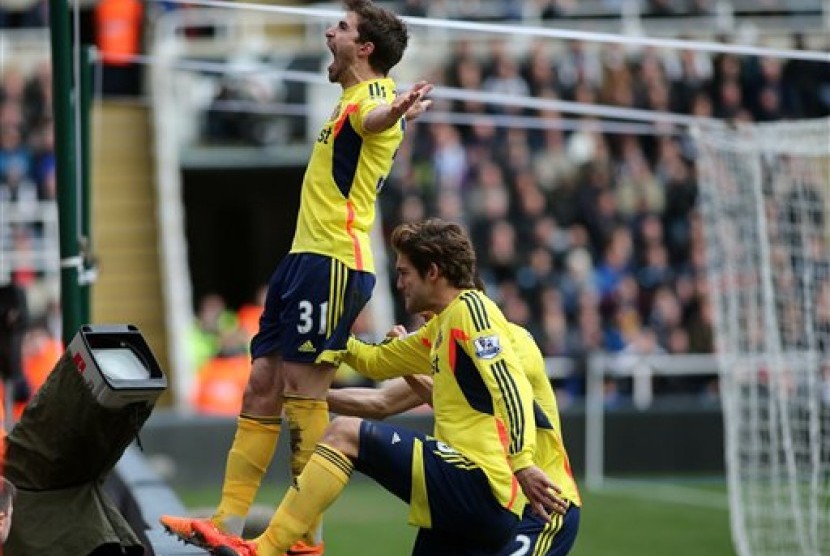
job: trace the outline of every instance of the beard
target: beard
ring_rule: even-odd
[[[405,309],[407,313],[411,315],[415,315],[429,309],[429,308],[422,296],[414,295],[410,294],[409,296],[405,298],[404,303]]]

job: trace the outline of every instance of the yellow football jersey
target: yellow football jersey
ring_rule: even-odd
[[[370,133],[364,130],[363,121],[366,115],[379,105],[391,103],[395,96],[395,83],[390,77],[361,82],[345,89],[338,104],[330,118],[324,125],[317,139],[303,179],[299,215],[291,252],[309,252],[333,257],[355,270],[374,272],[374,264],[369,239],[369,231],[374,221],[376,196],[390,172],[394,157],[402,140],[405,120],[380,133]]]
[[[508,323],[513,334],[514,348],[522,364],[523,369],[532,387],[536,413],[537,440],[534,461],[551,479],[561,490],[561,496],[577,506],[582,506],[581,498],[572,472],[562,436],[558,405],[545,368],[544,358],[532,336],[527,330],[513,323]]]
[[[495,497],[504,507],[521,516],[526,500],[513,472],[533,465],[536,439],[532,389],[514,349],[509,326],[499,308],[483,294],[475,290],[464,290],[439,314],[410,336],[378,345],[370,345],[351,338],[342,360],[370,378],[381,379],[412,374],[431,374],[433,378],[433,403],[435,414],[434,437],[455,449],[472,465],[480,468],[487,476]],[[431,522],[423,478],[416,473],[413,477],[413,494],[410,506],[410,523],[427,528]]]

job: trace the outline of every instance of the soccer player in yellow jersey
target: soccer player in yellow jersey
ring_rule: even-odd
[[[537,440],[535,462],[561,490],[560,496],[570,504],[565,516],[554,515],[550,521],[541,519],[526,508],[525,513],[513,539],[501,551],[499,556],[565,556],[573,546],[579,526],[581,498],[571,471],[562,436],[556,399],[545,371],[544,359],[532,336],[520,326],[509,322],[514,348],[533,389]],[[327,399],[330,409],[336,413],[374,419],[381,419],[413,408],[425,403],[432,404],[432,381],[429,376],[416,375],[392,379],[378,388],[344,388],[330,390]],[[398,325],[389,336],[402,338],[409,335]],[[406,365],[423,363],[423,358],[419,358]],[[424,350],[429,349],[421,341]]]
[[[514,349],[510,329],[499,308],[474,287],[475,256],[468,236],[455,224],[432,220],[419,224],[398,226],[391,237],[397,255],[398,287],[405,298],[407,310],[414,313],[429,311],[437,315],[414,335],[377,347],[350,341],[346,352],[325,354],[333,362],[340,358],[366,375],[378,379],[417,373],[432,374],[435,429],[433,437],[355,417],[339,417],[331,422],[311,458],[279,506],[263,535],[251,541],[220,533],[200,522],[193,524],[198,542],[216,554],[231,556],[280,556],[339,495],[355,468],[369,476],[410,505],[410,523],[420,527],[412,554],[416,556],[494,556],[514,537],[526,504],[546,521],[550,512],[565,516],[568,503],[557,494],[561,491],[534,462],[536,430],[532,389]]]
[[[375,281],[369,234],[375,215],[375,198],[389,173],[404,132],[405,116],[415,117],[430,105],[424,98],[432,86],[422,81],[405,94],[395,96],[395,84],[387,72],[400,61],[408,41],[407,27],[397,16],[367,0],[345,0],[346,15],[324,33],[334,59],[328,67],[329,80],[342,86],[343,95],[316,140],[303,181],[298,221],[291,252],[280,264],[271,278],[259,330],[251,342],[252,369],[243,399],[237,430],[227,461],[221,500],[212,518],[201,523],[221,531],[240,534],[263,475],[270,464],[285,414],[292,447],[291,466],[295,476],[300,474],[329,422],[325,396],[334,374],[334,366],[318,360],[323,351],[344,349],[353,321],[369,299]],[[185,541],[191,541],[195,519],[165,516],[160,519],[165,528]],[[309,531],[288,554],[323,554],[322,546],[314,533],[316,525],[312,523]]]

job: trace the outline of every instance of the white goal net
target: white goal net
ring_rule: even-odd
[[[830,119],[753,125],[699,127],[696,131],[702,219],[721,378],[732,533],[739,556],[826,556],[830,554]]]

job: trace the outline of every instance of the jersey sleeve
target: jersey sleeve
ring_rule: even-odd
[[[514,472],[533,465],[536,437],[532,388],[522,369],[520,360],[512,344],[512,336],[506,320],[496,306],[486,302],[475,291],[461,295],[465,305],[457,309],[452,316],[452,329],[461,331],[453,334],[462,340],[458,343],[476,367],[491,396],[503,443],[506,447]]]
[[[352,367],[359,373],[374,380],[381,380],[401,376],[417,374],[431,374],[430,357],[430,346],[425,325],[415,332],[405,337],[392,339],[379,344],[367,343],[352,337],[348,341],[346,351],[342,353],[342,362]]]
[[[352,118],[352,126],[359,131],[361,136],[365,136],[369,133],[363,128],[363,122],[368,114],[373,110],[379,106],[392,103],[395,98],[394,85],[391,81],[385,80],[371,81],[366,85],[366,92],[359,101],[358,109],[349,116]],[[395,129],[394,125],[389,129]],[[381,133],[388,133],[388,130]]]

